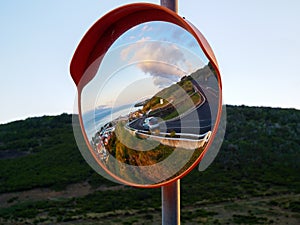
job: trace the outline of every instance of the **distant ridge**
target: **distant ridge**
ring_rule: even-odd
[[[34,224],[59,224],[63,221],[76,221],[83,225],[94,224],[99,221],[108,224],[112,221],[138,222],[136,224],[155,224],[160,223],[161,202],[160,189],[141,189],[131,188],[113,183],[94,172],[86,163],[80,153],[74,139],[72,127],[72,115],[63,114],[58,116],[47,116],[32,118],[0,125],[0,224]],[[204,219],[212,224],[270,224],[275,223],[282,224],[287,223],[296,225],[299,218],[300,195],[300,143],[299,139],[300,129],[300,111],[293,109],[282,109],[266,107],[227,106],[227,129],[222,147],[214,162],[203,173],[195,169],[181,180],[182,210],[182,221],[193,224]]]

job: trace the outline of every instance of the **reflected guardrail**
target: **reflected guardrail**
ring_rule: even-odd
[[[210,131],[207,132],[203,134],[178,133],[177,133],[172,137],[171,133],[160,132],[156,134],[154,134],[148,131],[141,130],[137,130],[131,127],[129,127],[129,123],[127,123],[124,127],[130,134],[143,139],[149,139],[160,142],[161,144],[166,145],[171,147],[182,148],[190,150],[195,150],[195,149],[203,147],[209,140],[211,136],[212,132]]]

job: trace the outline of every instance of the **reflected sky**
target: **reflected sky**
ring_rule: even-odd
[[[174,24],[166,22],[158,21],[152,21],[150,22],[142,23],[132,28],[127,31],[120,37],[115,41],[111,47],[111,51],[112,50],[119,47],[123,45],[129,45],[127,44],[153,40],[165,42],[175,43],[179,45],[183,48],[186,48],[198,55],[204,60],[206,60],[206,58],[195,39],[191,34],[184,29]]]
[[[144,95],[152,95],[173,83],[179,81],[182,76],[187,75],[203,67],[208,61],[203,53],[194,37],[179,26],[165,22],[147,22],[134,27],[126,32],[118,39],[114,43],[104,57],[100,67],[96,75],[90,83],[85,86],[82,93],[83,113],[102,106],[116,106],[116,100],[124,88],[139,80],[147,80],[147,82],[138,87],[143,93],[130,92],[122,93],[124,101],[117,101],[118,106],[121,104],[127,104],[140,98]]]

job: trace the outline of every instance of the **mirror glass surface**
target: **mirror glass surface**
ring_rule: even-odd
[[[113,176],[131,184],[148,185],[158,184],[179,176],[192,166],[205,150],[208,143],[212,141],[211,135],[215,126],[216,119],[219,109],[220,88],[218,78],[214,69],[194,37],[184,29],[172,23],[156,21],[140,24],[128,30],[116,40],[106,53],[101,58],[101,63],[94,78],[83,88],[80,98],[81,117],[90,153],[101,167]]]

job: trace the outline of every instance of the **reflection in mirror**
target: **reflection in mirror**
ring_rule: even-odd
[[[210,141],[215,124],[219,109],[220,87],[216,72],[193,36],[181,27],[167,22],[147,22],[134,27],[129,30],[116,40],[104,56],[96,75],[83,89],[80,98],[82,118],[85,134],[88,140],[91,153],[100,166],[119,179],[129,183],[144,185],[158,184],[179,176],[192,166],[199,158]]]

